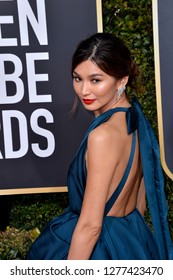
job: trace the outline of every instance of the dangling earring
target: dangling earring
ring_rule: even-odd
[[[124,84],[122,87],[118,88],[117,93],[117,99],[119,100],[123,92],[125,91],[126,87]]]

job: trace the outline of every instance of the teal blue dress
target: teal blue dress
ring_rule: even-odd
[[[105,205],[105,209],[101,233],[90,257],[90,260],[142,260],[173,259],[173,248],[168,226],[167,217],[167,208],[164,190],[164,184],[160,162],[158,145],[152,129],[142,113],[140,105],[136,98],[133,98],[131,108],[125,108],[120,107],[109,110],[95,118],[91,124],[83,140],[69,169],[68,178],[69,207],[60,215],[50,221],[31,247],[25,259],[40,260],[63,260],[67,259],[69,249],[72,236],[80,214],[85,190],[87,172],[86,169],[85,154],[87,146],[87,141],[89,133],[98,126],[109,119],[115,112],[123,112],[126,114],[128,134],[133,134],[131,151],[128,163],[123,176],[117,188]],[[151,230],[138,210],[134,209],[131,213],[123,217],[106,216],[118,197],[122,190],[128,177],[133,160],[135,148],[136,134],[138,132],[144,179],[148,204],[152,220],[152,230]]]

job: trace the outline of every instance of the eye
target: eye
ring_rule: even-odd
[[[76,82],[80,82],[81,80],[82,79],[78,76],[73,76],[73,80]]]
[[[100,82],[102,80],[97,79],[93,79],[92,82],[93,83],[95,84]]]

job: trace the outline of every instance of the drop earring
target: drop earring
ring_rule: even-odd
[[[117,99],[119,100],[123,92],[125,91],[126,87],[124,84],[122,87],[118,88],[117,93]]]

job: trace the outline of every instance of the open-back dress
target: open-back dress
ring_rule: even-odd
[[[143,115],[139,102],[134,97],[131,108],[126,108],[120,107],[108,110],[94,119],[85,135],[83,140],[69,169],[68,176],[69,207],[60,215],[55,217],[50,221],[31,247],[25,259],[46,260],[63,260],[67,259],[69,249],[72,236],[80,214],[85,190],[87,172],[86,168],[85,155],[87,147],[87,141],[89,133],[98,126],[109,119],[115,112],[124,112],[126,115],[128,133],[133,134],[131,150],[129,160],[120,183],[106,204],[105,209],[101,233],[90,257],[90,260],[129,260],[166,259],[173,259],[173,249],[167,219],[167,208],[164,190],[164,184],[160,162],[158,145],[152,129],[150,125]],[[133,161],[136,143],[136,133],[138,133],[144,180],[145,184],[147,199],[152,222],[152,230],[146,223],[143,217],[136,208],[126,216],[121,217],[107,216],[108,213],[118,197],[122,190],[128,177]]]

